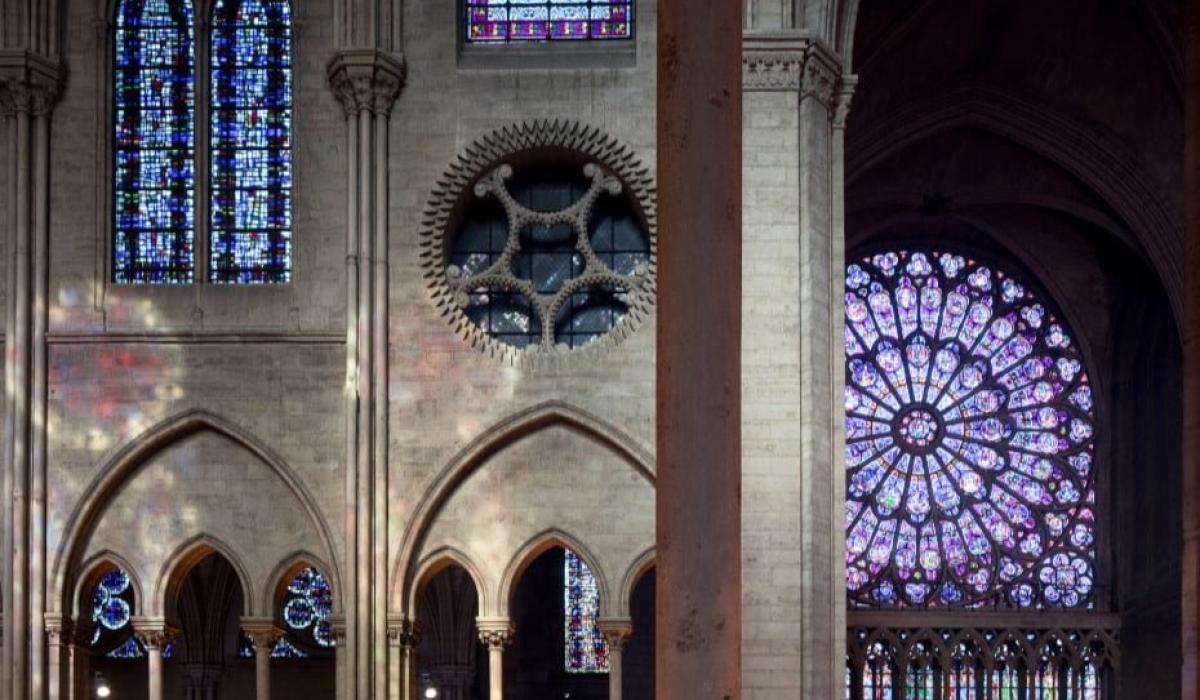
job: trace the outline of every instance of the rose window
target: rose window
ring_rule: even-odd
[[[1094,584],[1093,396],[1083,361],[1065,325],[1038,294],[1004,272],[953,253],[902,251],[876,254],[847,266],[845,294],[847,531],[847,584],[850,601],[857,606],[1092,607]]]

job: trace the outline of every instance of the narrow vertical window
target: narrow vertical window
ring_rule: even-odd
[[[193,32],[193,9],[190,0],[122,0],[117,9],[114,49],[114,201],[114,281],[122,283],[192,283],[194,272],[194,198],[195,54]]]
[[[594,575],[581,558],[573,552],[566,550],[564,561],[565,651],[565,670],[569,673],[605,673],[609,671],[608,650],[605,640],[597,625],[599,610],[599,589]]]
[[[291,216],[292,186],[291,142],[292,110],[291,21],[288,0],[218,0],[214,6],[211,52],[211,121],[210,142],[211,188],[209,280],[224,283],[278,283],[290,281],[292,242]]]

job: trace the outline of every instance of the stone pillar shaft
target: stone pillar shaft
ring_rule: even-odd
[[[503,700],[504,694],[503,659],[504,648],[512,642],[514,630],[510,621],[506,618],[478,618],[477,623],[480,641],[488,648],[489,662],[489,700]]]
[[[741,698],[740,463],[741,229],[742,3],[725,0],[664,0],[658,4],[658,139],[659,228],[657,374],[657,695],[661,700],[736,699]]]
[[[1186,209],[1184,318],[1181,327],[1183,370],[1183,496],[1183,535],[1181,617],[1183,667],[1181,671],[1182,697],[1186,700],[1200,700],[1200,370],[1200,3],[1188,2],[1185,11],[1186,70],[1185,103],[1185,195]]]

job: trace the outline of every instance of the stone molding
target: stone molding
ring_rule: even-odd
[[[160,650],[179,636],[180,631],[176,628],[167,624],[164,618],[156,617],[146,617],[134,616],[131,621],[134,631],[134,635],[146,648],[148,652]]]
[[[419,645],[421,638],[421,628],[417,621],[406,618],[391,618],[388,620],[387,635],[390,646],[412,649]]]
[[[843,74],[842,58],[821,42],[805,37],[787,34],[746,35],[743,41],[743,89],[748,92],[798,92],[801,100],[812,97],[835,113],[841,108],[843,121],[849,105],[848,95],[852,94],[857,78]]]
[[[423,218],[420,236],[420,264],[435,304],[456,330],[472,347],[517,366],[555,366],[576,358],[591,357],[615,345],[630,335],[653,308],[656,284],[656,204],[654,184],[648,170],[629,148],[596,128],[576,122],[555,120],[525,122],[493,131],[469,145],[439,180],[432,194]],[[456,278],[446,258],[447,240],[456,217],[469,203],[480,185],[488,187],[489,178],[503,169],[509,159],[540,149],[569,150],[578,155],[582,162],[599,166],[598,171],[615,178],[642,218],[649,243],[650,260],[640,285],[630,291],[629,310],[624,319],[605,335],[580,348],[541,344],[519,348],[497,341],[468,318],[462,306],[462,281]],[[628,280],[621,279],[622,286],[628,286]]]
[[[49,114],[58,100],[65,77],[65,71],[62,65],[45,57],[23,50],[0,49],[0,113],[7,117],[20,113],[38,116]]]
[[[389,118],[391,110],[403,87],[406,76],[406,64],[403,56],[372,49],[351,49],[338,52],[327,64],[327,74],[331,89],[342,105],[346,117],[351,118],[364,111]]]
[[[611,618],[597,620],[596,627],[604,637],[606,642],[609,646],[610,650],[621,651],[632,635],[633,631],[632,620],[627,618]]]
[[[264,650],[269,654],[280,639],[286,634],[284,630],[276,626],[274,618],[242,618],[240,622],[242,630],[251,641],[255,649],[256,654]]]
[[[481,642],[491,650],[504,648],[512,643],[515,629],[511,621],[507,618],[477,618],[478,635]]]

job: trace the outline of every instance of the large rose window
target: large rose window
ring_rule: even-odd
[[[1093,395],[1081,357],[1065,325],[1036,293],[1000,270],[952,253],[901,251],[872,255],[848,266],[846,277],[846,347],[847,586],[851,605],[879,607],[979,606],[1080,608],[1092,606],[1094,586]]]

